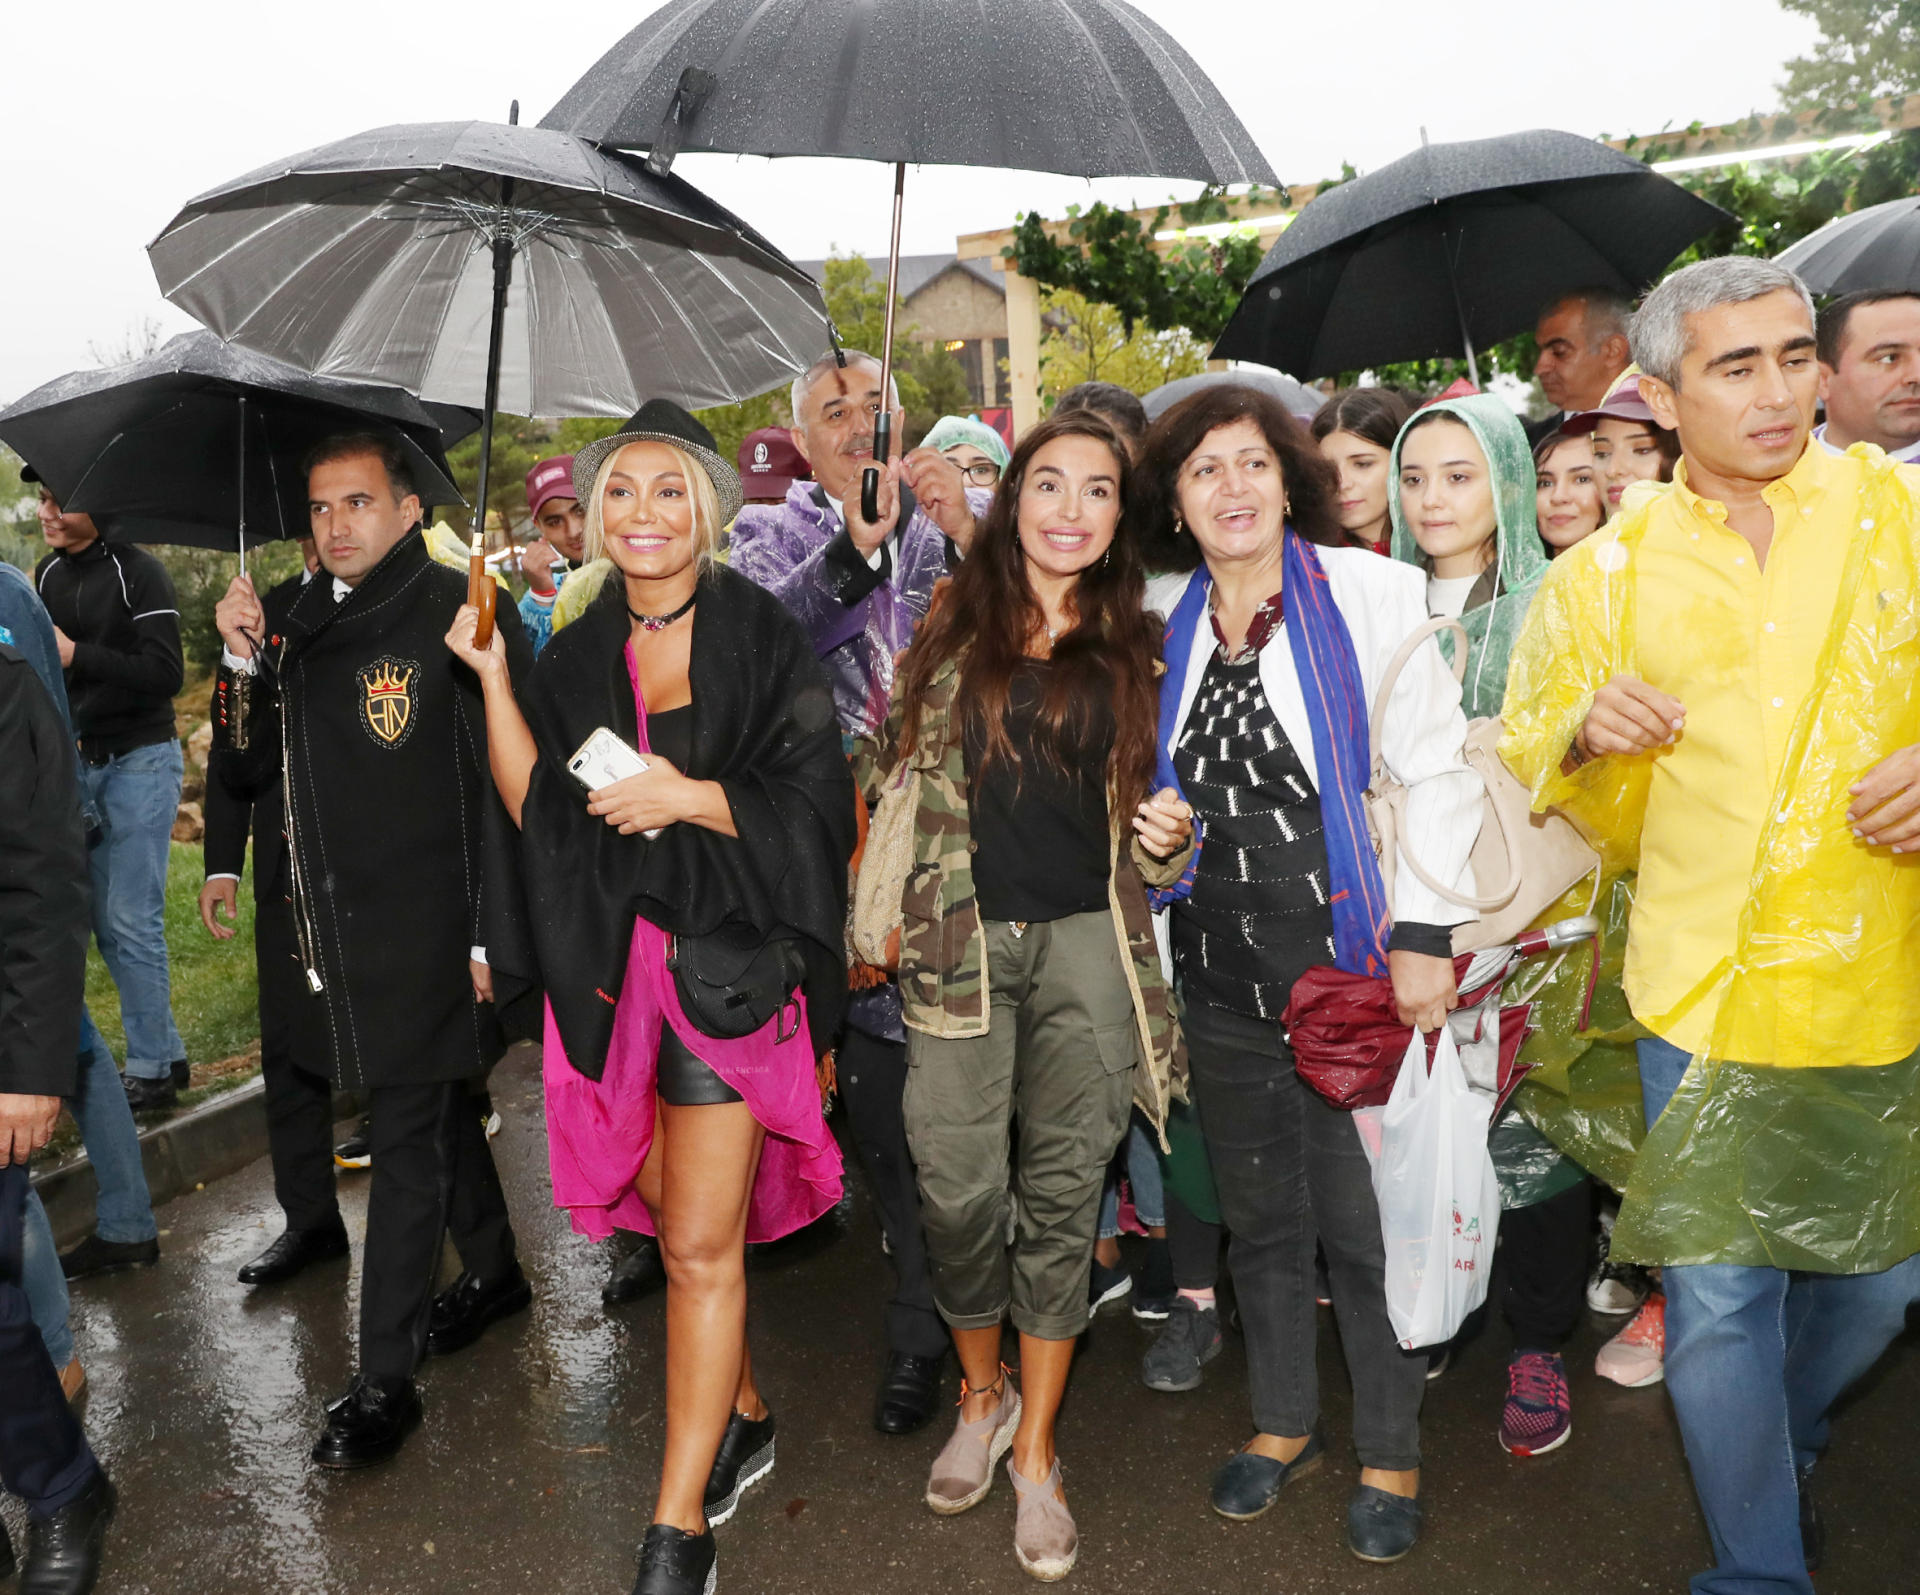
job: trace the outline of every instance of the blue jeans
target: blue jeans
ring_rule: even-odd
[[[1165,1223],[1165,1203],[1162,1175],[1155,1141],[1137,1108],[1133,1112],[1128,1133],[1107,1175],[1098,1216],[1098,1236],[1104,1240],[1120,1236],[1118,1162],[1124,1156],[1136,1214],[1142,1224],[1150,1229],[1163,1227]]]
[[[25,1292],[33,1320],[56,1371],[65,1368],[74,1355],[74,1343],[69,1321],[69,1292],[46,1213],[37,1193],[29,1189],[25,1200],[23,1220],[23,1252],[21,1285]]]
[[[164,922],[164,900],[172,828],[182,791],[183,757],[179,742],[171,740],[132,750],[100,766],[82,763],[83,798],[100,816],[103,836],[90,853],[95,938],[117,988],[127,1045],[126,1072],[136,1077],[161,1079],[186,1052],[170,1011],[169,971]]]
[[[1908,1306],[1920,1296],[1920,1256],[1883,1272],[1853,1275],[1815,1274],[1739,1265],[1666,1266],[1666,1381],[1679,1421],[1694,1483],[1712,1540],[1717,1566],[1690,1582],[1694,1595],[1813,1595],[1798,1527],[1798,1476],[1815,1463],[1828,1441],[1828,1411],[1843,1392],[1868,1371],[1904,1326]],[[1638,1042],[1644,1109],[1650,1126],[1671,1099],[1690,1063],[1690,1054],[1657,1038]]]
[[[96,1231],[102,1240],[120,1243],[139,1243],[157,1236],[136,1125],[109,1046],[83,1008],[79,1075],[76,1090],[65,1102],[75,1120],[96,1178]]]

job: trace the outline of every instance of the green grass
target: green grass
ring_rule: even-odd
[[[170,959],[173,1014],[190,1060],[198,1066],[246,1051],[258,1039],[257,982],[253,953],[253,902],[250,882],[243,879],[239,886],[237,934],[229,941],[215,941],[200,922],[197,901],[204,874],[203,853],[200,845],[172,843],[165,906],[166,936]],[[89,951],[86,997],[93,1018],[122,1064],[126,1055],[117,992],[96,946]]]

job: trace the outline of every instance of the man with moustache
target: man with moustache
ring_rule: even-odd
[[[866,522],[861,509],[862,472],[871,464],[873,424],[882,404],[880,364],[868,354],[849,350],[816,362],[791,386],[792,440],[813,470],[813,480],[793,480],[783,504],[744,506],[732,529],[731,566],[780,597],[806,628],[831,680],[842,734],[850,739],[877,731],[889,707],[895,660],[928,610],[936,584],[965,553],[993,493],[967,487],[956,465],[935,450],[920,448],[890,462],[881,475],[877,520]],[[873,1423],[882,1433],[909,1434],[931,1418],[949,1337],[934,1305],[920,1218],[916,1177],[902,1117],[907,1052],[897,985],[880,971],[861,966],[837,1060],[837,1076],[895,1270],[897,1287],[887,1312],[888,1356],[876,1396]]]
[[[1902,464],[1920,463],[1920,293],[1892,291],[1849,294],[1830,303],[1819,314],[1816,336],[1820,372],[1819,395],[1825,406],[1826,419],[1813,435],[1836,454],[1859,442],[1871,443]]]
[[[390,434],[347,434],[319,445],[307,458],[310,519],[322,569],[273,619],[242,575],[215,609],[226,652],[215,695],[215,775],[246,801],[281,781],[285,845],[262,910],[271,944],[294,968],[282,982],[297,1043],[287,1063],[298,1087],[317,1099],[334,1084],[370,1095],[373,1163],[362,1274],[359,1373],[348,1392],[328,1406],[312,1459],[326,1468],[360,1467],[390,1458],[423,1415],[413,1376],[423,1354],[456,1350],[531,1300],[473,1092],[503,1050],[485,952],[488,923],[506,910],[496,869],[511,826],[493,791],[479,683],[441,644],[466,595],[466,577],[432,561],[418,528],[420,510],[404,445]],[[443,1233],[451,1230],[464,1271],[441,1297],[432,1295]],[[503,605],[497,621],[516,672],[531,662],[517,618]]]
[[[1536,324],[1535,337],[1538,351],[1534,374],[1555,412],[1540,421],[1525,423],[1530,444],[1536,444],[1573,415],[1599,409],[1631,361],[1628,332],[1632,301],[1615,291],[1594,286],[1564,294],[1542,310]]]
[[[1664,1265],[1666,1376],[1718,1565],[1693,1579],[1695,1595],[1811,1595],[1824,1538],[1810,1483],[1835,1403],[1899,1334],[1920,1285],[1920,1173],[1910,1147],[1920,1125],[1920,878],[1907,855],[1920,850],[1920,614],[1920,493],[1912,474],[1873,450],[1836,456],[1809,438],[1817,383],[1813,305],[1802,282],[1771,261],[1725,257],[1685,267],[1650,293],[1631,326],[1643,400],[1683,447],[1673,484],[1554,562],[1513,655],[1501,753],[1543,807],[1555,804],[1590,830],[1618,863],[1639,865],[1622,982],[1635,1017],[1651,1034],[1636,1045],[1647,1128],[1614,1231],[1613,1255]]]

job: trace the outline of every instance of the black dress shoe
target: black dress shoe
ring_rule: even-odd
[[[632,1251],[616,1263],[602,1292],[603,1304],[609,1308],[637,1300],[665,1287],[666,1275],[657,1240],[646,1238]]]
[[[770,1410],[763,1419],[753,1420],[734,1410],[717,1452],[704,1495],[703,1508],[710,1530],[730,1520],[744,1491],[771,1473],[775,1460],[775,1419]]]
[[[346,1256],[349,1250],[348,1238],[343,1224],[328,1228],[299,1230],[290,1227],[261,1252],[238,1270],[237,1279],[241,1284],[254,1285],[280,1283],[293,1278],[313,1264]]]
[[[191,1073],[189,1061],[183,1058],[171,1062],[169,1073],[170,1082],[177,1092],[191,1089]]]
[[[932,1417],[939,1402],[939,1379],[945,1356],[922,1357],[894,1351],[889,1354],[875,1398],[873,1425],[882,1434],[907,1435],[923,1427]]]
[[[136,1112],[156,1111],[170,1109],[177,1105],[178,1092],[170,1075],[152,1079],[123,1074],[123,1084],[130,1108]]]
[[[71,1281],[136,1267],[149,1267],[157,1263],[159,1253],[157,1237],[137,1242],[120,1243],[102,1240],[96,1232],[59,1257],[64,1277]]]
[[[517,1263],[509,1274],[489,1285],[470,1272],[463,1272],[450,1287],[433,1300],[425,1352],[430,1355],[444,1355],[470,1346],[492,1322],[528,1307],[532,1299],[530,1283]]]
[[[631,1595],[710,1595],[715,1588],[717,1572],[715,1545],[711,1527],[697,1536],[665,1524],[655,1523],[648,1528],[642,1547],[639,1572]]]
[[[85,1595],[95,1587],[102,1559],[106,1529],[116,1507],[116,1493],[104,1473],[97,1470],[93,1480],[81,1496],[47,1519],[32,1519],[19,1589],[21,1595]]]
[[[388,1384],[360,1374],[348,1391],[325,1408],[325,1426],[311,1450],[312,1461],[331,1469],[356,1469],[385,1461],[397,1453],[408,1434],[422,1422],[422,1407],[412,1380]]]

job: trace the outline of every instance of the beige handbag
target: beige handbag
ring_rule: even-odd
[[[886,779],[880,800],[870,819],[852,893],[850,937],[854,953],[864,961],[890,971],[897,970],[903,921],[903,895],[914,856],[914,834],[920,797],[920,773],[904,759]]]
[[[1381,733],[1386,707],[1403,668],[1420,646],[1447,629],[1458,636],[1452,668],[1457,680],[1464,678],[1469,641],[1458,620],[1437,618],[1416,629],[1400,647],[1381,681],[1370,715],[1371,777],[1365,801],[1391,913],[1393,908],[1394,850],[1417,881],[1449,902],[1475,911],[1477,917],[1455,927],[1453,944],[1456,955],[1511,943],[1581,880],[1591,874],[1598,885],[1599,856],[1568,820],[1556,813],[1534,814],[1529,791],[1506,767],[1497,752],[1504,725],[1498,716],[1469,721],[1462,760],[1485,787],[1484,813],[1471,855],[1474,881],[1484,895],[1467,895],[1445,886],[1428,873],[1405,839],[1406,788],[1388,772],[1381,751]]]

